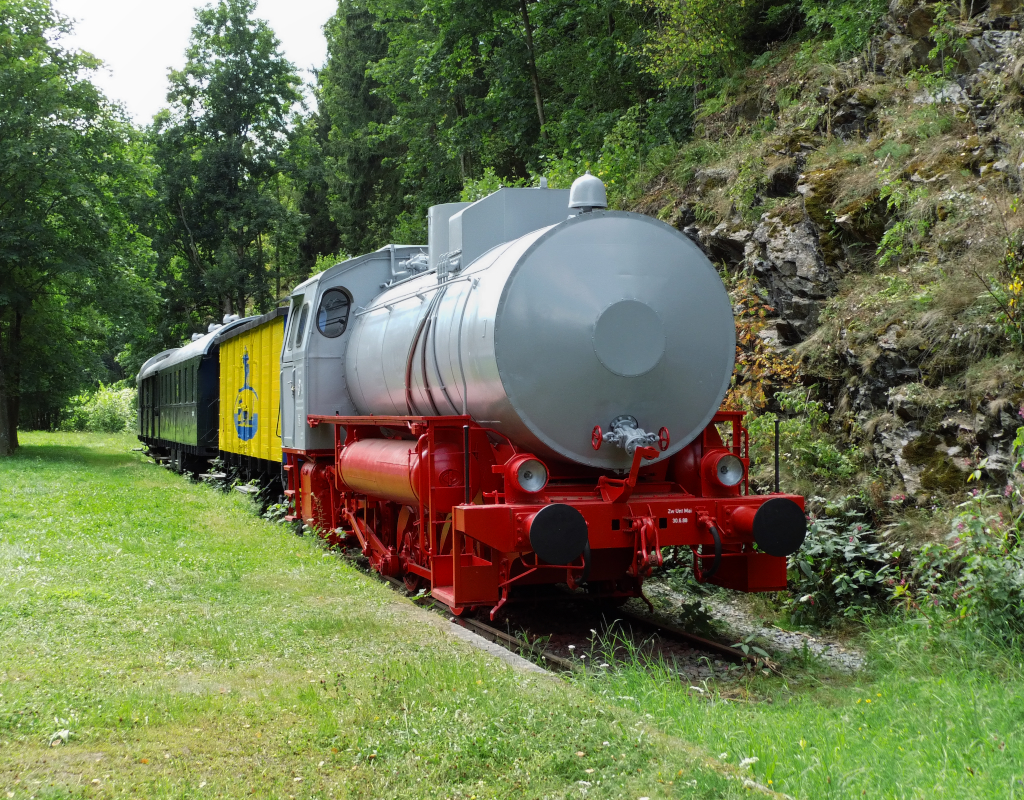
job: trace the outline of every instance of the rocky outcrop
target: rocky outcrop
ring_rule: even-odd
[[[836,278],[826,265],[819,246],[818,232],[814,223],[802,215],[794,219],[792,215],[771,213],[765,215],[746,244],[744,255],[747,264],[767,291],[769,303],[779,315],[777,326],[779,341],[786,345],[796,344],[808,337],[818,326],[819,317],[824,304],[837,290]]]
[[[947,277],[963,269],[963,248],[991,265],[1000,259],[999,246],[979,249],[994,233],[986,228],[984,191],[1024,183],[1024,149],[1000,113],[1024,108],[1024,0],[977,0],[964,19],[937,20],[938,2],[892,0],[884,29],[861,55],[836,69],[821,85],[801,80],[800,116],[786,115],[769,72],[765,90],[747,85],[736,99],[737,109],[722,111],[733,131],[760,115],[753,101],[772,108],[780,127],[770,136],[751,137],[749,152],[732,149],[720,162],[695,169],[685,186],[677,186],[670,207],[662,203],[651,210],[681,230],[730,273],[752,275],[775,325],[758,331],[760,339],[779,351],[798,346],[804,383],[815,385],[845,443],[866,449],[894,492],[922,504],[963,490],[974,471],[1001,487],[1012,469],[1012,441],[1023,420],[1024,389],[993,373],[983,389],[964,385],[972,364],[1007,352],[1006,331],[991,314],[978,316],[981,287],[968,274],[955,289]],[[934,42],[938,23],[957,32],[944,51]],[[921,280],[933,267],[955,266],[940,279]],[[903,77],[920,66],[932,70],[931,80]],[[752,209],[770,210],[753,219]]]

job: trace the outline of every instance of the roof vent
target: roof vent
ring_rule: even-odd
[[[202,338],[203,337],[203,333],[193,333],[191,337],[191,341],[194,342]]]
[[[589,170],[584,175],[576,179],[571,186],[569,200],[569,208],[578,209],[583,212],[588,212],[596,208],[607,208],[606,190],[603,182],[597,177],[592,175]]]
[[[224,325],[231,323],[240,319],[240,316],[236,314],[224,314],[222,321]]]
[[[210,323],[208,327],[208,333],[212,333],[222,327],[224,326],[217,323]]]

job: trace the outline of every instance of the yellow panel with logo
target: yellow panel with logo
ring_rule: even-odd
[[[286,308],[279,308],[242,326],[229,338],[220,342],[220,411],[219,450],[237,455],[281,463],[280,392],[280,360]]]

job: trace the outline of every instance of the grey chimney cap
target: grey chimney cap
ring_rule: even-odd
[[[570,189],[569,208],[588,211],[594,208],[607,208],[606,190],[602,181],[588,170],[585,174],[574,181]]]

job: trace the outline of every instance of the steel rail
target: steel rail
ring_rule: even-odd
[[[453,622],[520,655],[527,654],[535,659],[540,659],[560,671],[575,671],[583,666],[478,620],[454,615],[448,606],[432,597],[426,596],[427,607],[448,617]],[[685,642],[700,650],[714,654],[734,663],[757,663],[757,659],[736,648],[692,633],[676,625],[619,608],[615,612],[625,620],[653,629],[654,633]],[[412,599],[404,582],[396,577],[383,576],[372,568],[362,569]],[[358,560],[342,556],[354,564]],[[596,597],[593,602],[600,602]]]

